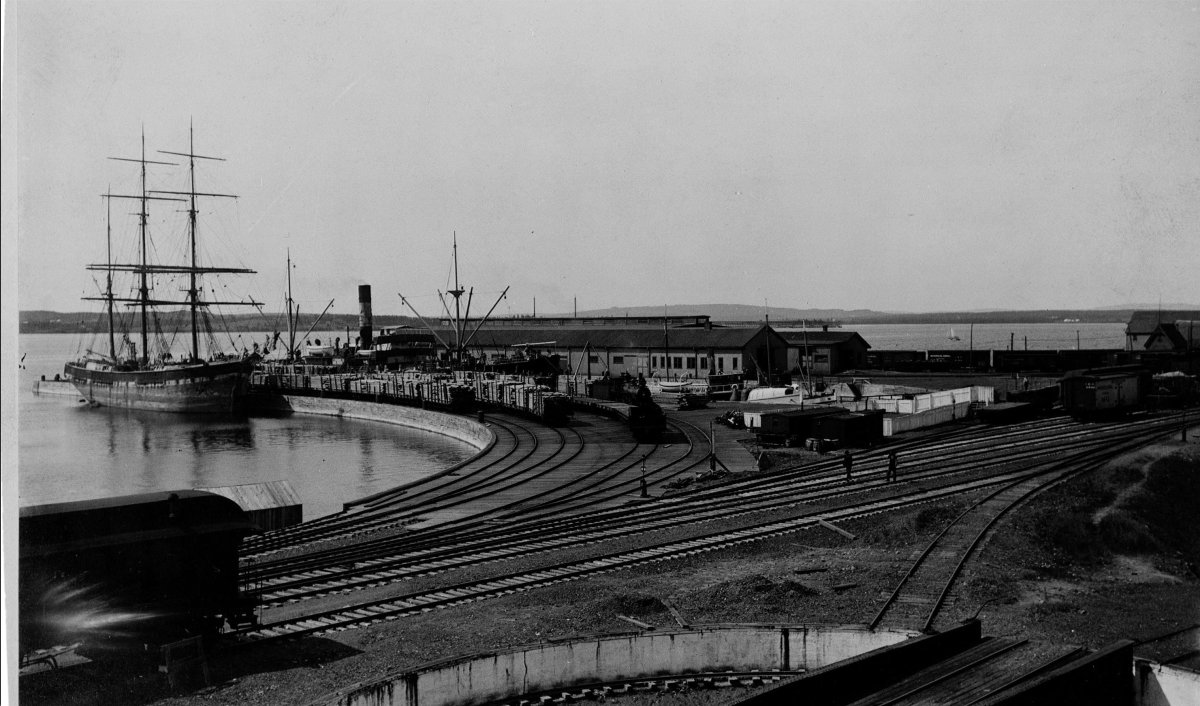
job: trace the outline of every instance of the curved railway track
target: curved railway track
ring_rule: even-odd
[[[341,592],[464,566],[477,566],[489,561],[566,548],[705,521],[793,508],[789,517],[759,518],[743,527],[566,563],[554,564],[430,590],[367,600],[334,609],[309,611],[291,606],[292,615],[238,635],[242,640],[257,641],[342,629],[646,563],[670,559],[808,528],[822,520],[835,521],[891,510],[964,492],[997,487],[1003,489],[1069,472],[1123,447],[1144,443],[1153,433],[1169,433],[1177,427],[1173,418],[1148,418],[1121,425],[1068,425],[1055,427],[1058,451],[1037,450],[1019,463],[1008,457],[977,472],[937,470],[933,460],[907,474],[901,486],[883,483],[884,454],[878,453],[863,481],[848,486],[837,480],[842,470],[829,462],[789,472],[795,485],[809,484],[808,495],[798,492],[779,498],[763,491],[775,476],[752,479],[619,512],[604,511],[536,521],[458,527],[454,533],[419,532],[390,547],[375,546],[358,558],[330,553],[323,568],[297,569],[296,559],[277,563],[274,577],[264,570],[257,577],[277,602]],[[995,451],[995,437],[1012,438],[1012,430],[997,431],[973,442]],[[962,451],[971,446],[970,439],[956,439],[946,443]],[[1036,424],[1025,431],[1038,437]]]
[[[1148,436],[1139,435],[1116,446],[1083,451],[1043,473],[1014,481],[1004,485],[975,502],[943,529],[918,556],[908,571],[869,624],[873,628],[884,622],[897,626],[929,632],[941,614],[956,582],[968,560],[978,553],[987,539],[996,531],[998,522],[1012,510],[1040,492],[1100,465],[1115,455],[1140,447],[1151,441],[1176,433],[1173,427]]]
[[[595,511],[571,515],[561,513],[552,505],[539,512],[512,515],[498,512],[499,523],[466,521],[297,556],[245,567],[247,576],[257,581],[266,581],[268,590],[300,588],[317,577],[364,575],[363,586],[378,581],[380,570],[393,570],[396,576],[413,576],[453,565],[587,544],[618,536],[686,523],[729,519],[740,514],[783,508],[800,501],[817,502],[838,495],[875,489],[881,485],[885,462],[881,453],[872,460],[861,465],[858,483],[846,487],[839,462],[833,461],[721,485],[717,488],[670,497],[647,506]],[[1093,443],[1089,434],[1073,439],[1072,434],[1052,436],[1004,459],[983,464],[977,456],[979,449],[991,455],[995,440],[992,436],[977,441],[970,455],[959,442],[927,451],[915,461],[910,460],[904,478],[911,482],[961,472],[986,472],[1045,455],[1047,444],[1056,452]],[[635,477],[615,486],[617,492],[626,494],[636,486]],[[957,459],[936,461],[946,449],[956,449]],[[703,457],[693,457],[683,470],[703,463]]]

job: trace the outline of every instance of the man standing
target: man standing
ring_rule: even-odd
[[[852,457],[849,449],[844,450],[843,463],[846,473],[846,480],[847,484],[852,483]]]
[[[895,451],[891,451],[888,456],[887,482],[894,482],[898,479],[897,472],[897,455]]]

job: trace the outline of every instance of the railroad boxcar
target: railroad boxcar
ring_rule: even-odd
[[[813,432],[814,426],[819,418],[845,413],[844,408],[813,408],[809,409],[787,409],[761,412],[756,434],[760,442],[801,444],[805,439],[815,436]]]
[[[232,500],[204,491],[182,490],[21,508],[19,523],[19,635],[21,652],[78,641],[93,649],[160,644],[184,637],[216,633],[224,621],[235,627],[255,623],[256,597],[239,584],[238,551],[242,538],[255,530],[240,507]]]
[[[1017,403],[1024,403],[1030,405],[1035,412],[1042,412],[1049,411],[1059,399],[1060,393],[1060,387],[1055,385],[1026,390],[1018,390],[1008,391],[1006,395],[1008,402]]]
[[[871,410],[862,412],[847,412],[815,418],[813,426],[813,436],[817,438],[836,441],[840,447],[868,447],[880,442],[883,437],[883,410]]]
[[[1111,367],[1069,371],[1059,382],[1059,396],[1064,410],[1071,415],[1082,417],[1122,413],[1141,408],[1151,390],[1152,377],[1149,370],[1141,366],[1115,366]]]
[[[979,408],[976,412],[978,419],[982,422],[990,424],[1008,424],[1026,420],[1034,417],[1039,409],[1031,402],[1002,402]]]

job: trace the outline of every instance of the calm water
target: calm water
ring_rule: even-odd
[[[1125,323],[1053,323],[1049,324],[975,324],[972,331],[972,326],[940,324],[847,324],[843,330],[858,332],[875,350],[894,350],[969,349],[973,343],[974,350],[1008,350],[1011,336],[1014,350],[1074,350],[1077,344],[1083,349],[1123,349],[1125,345]],[[949,340],[951,332],[961,340]]]
[[[86,407],[75,397],[33,395],[32,386],[42,373],[50,380],[74,354],[78,342],[71,335],[29,334],[19,336],[20,353],[27,355],[20,373],[18,461],[20,505],[28,505],[161,490],[288,480],[302,500],[306,520],[337,511],[344,502],[413,480],[461,461],[476,452],[469,445],[439,435],[381,423],[299,415],[281,418],[247,418],[187,416]]]

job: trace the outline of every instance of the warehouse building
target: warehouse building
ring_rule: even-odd
[[[788,370],[799,369],[808,374],[825,375],[836,374],[846,370],[865,367],[870,344],[857,332],[840,330],[834,331],[822,330],[820,331],[785,331],[780,334],[788,343]]]
[[[767,325],[752,327],[724,327],[711,325],[705,317],[687,317],[702,320],[701,325],[663,326],[661,318],[656,325],[638,323],[625,327],[610,321],[601,324],[581,325],[556,324],[551,326],[509,325],[492,326],[489,321],[471,337],[467,349],[471,356],[485,363],[509,360],[515,357],[558,356],[560,372],[590,377],[631,375],[672,380],[706,378],[711,374],[739,374],[753,378],[768,370],[781,375],[789,370],[787,341]],[[448,331],[438,331],[444,338]]]

